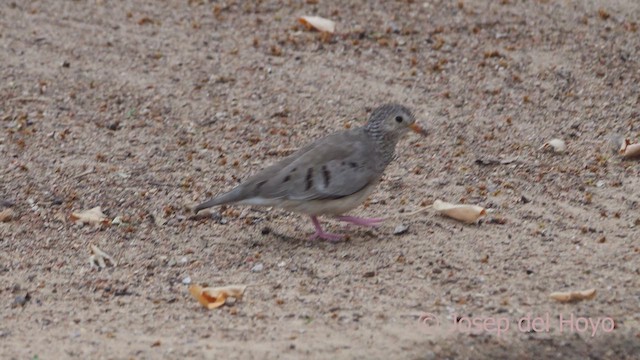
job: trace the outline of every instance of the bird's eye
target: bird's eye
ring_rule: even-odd
[[[402,123],[404,119],[403,118],[403,117],[399,115],[395,117],[395,121],[398,123]]]

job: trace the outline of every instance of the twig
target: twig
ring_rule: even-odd
[[[424,212],[429,209],[432,208],[432,205],[430,205],[412,212],[406,213],[404,213],[400,216],[403,217],[411,216]]]
[[[8,101],[17,102],[48,102],[52,101],[48,98],[44,98],[32,97],[21,96],[23,97],[17,97],[9,99],[8,100]]]
[[[93,168],[75,176],[74,175],[74,179],[78,179],[83,177],[94,172],[95,170],[95,168]]]

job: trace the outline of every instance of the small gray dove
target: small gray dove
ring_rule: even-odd
[[[414,114],[404,106],[396,104],[386,104],[375,109],[364,126],[332,134],[316,141],[254,175],[230,191],[205,202],[195,207],[195,212],[218,205],[231,204],[278,207],[291,211],[309,215],[315,228],[315,232],[309,239],[319,238],[334,241],[341,239],[341,235],[325,232],[317,219],[317,215],[333,215],[339,220],[361,226],[376,226],[385,219],[378,218],[362,218],[340,215],[362,204],[375,188],[388,164],[393,160],[396,144],[409,129],[426,136],[426,132],[415,122]]]

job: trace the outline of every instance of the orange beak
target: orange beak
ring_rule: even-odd
[[[425,136],[427,135],[427,131],[425,130],[416,123],[414,123],[410,125],[409,128],[415,132],[423,136]]]

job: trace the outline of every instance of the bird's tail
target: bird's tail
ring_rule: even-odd
[[[196,206],[193,210],[197,213],[202,210],[215,206],[232,203],[242,200],[242,188],[238,187],[226,193],[211,199],[207,201]]]

